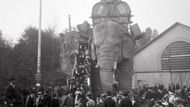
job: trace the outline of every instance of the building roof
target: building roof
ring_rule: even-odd
[[[160,34],[155,38],[147,43],[143,46],[137,50],[136,49],[135,55],[142,51],[143,50],[147,47],[155,42],[162,37],[168,32],[172,30],[177,26],[179,25],[184,26],[190,28],[190,26],[188,26],[184,24],[177,22],[175,23],[167,29]]]

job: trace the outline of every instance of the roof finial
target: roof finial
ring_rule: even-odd
[[[101,2],[109,3],[113,2],[122,1],[120,0],[101,0]]]

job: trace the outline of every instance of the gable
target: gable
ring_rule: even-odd
[[[178,27],[182,27],[186,29],[189,29],[190,31],[190,26],[188,26],[177,22],[170,27],[160,34],[154,39],[150,41],[143,46],[135,52],[135,55],[147,48],[148,46],[154,44],[154,42],[158,42],[156,41],[161,38],[166,35],[166,34],[170,32],[178,29]]]

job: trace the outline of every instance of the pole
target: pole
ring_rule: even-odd
[[[37,57],[37,77],[36,75],[37,82],[40,82],[41,78],[41,26],[42,12],[42,0],[40,0],[39,9],[39,23],[38,36],[38,44]]]
[[[69,23],[69,32],[71,32],[71,15],[68,15]]]
[[[172,74],[171,63],[171,59],[170,54],[171,56],[171,50],[169,46],[169,66],[170,78],[170,82],[172,87],[173,87],[172,84],[173,84],[172,79]]]

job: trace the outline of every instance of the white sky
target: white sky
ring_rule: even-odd
[[[180,22],[189,26],[190,26],[190,0],[122,0],[127,2],[130,6],[134,16],[132,19],[134,23],[138,23],[142,31],[144,31],[146,27],[156,28],[160,33],[176,22]],[[24,31],[25,28],[31,25],[37,27],[38,27],[39,9],[39,0],[0,0],[0,29],[3,33],[6,38],[15,40],[19,38]],[[91,18],[90,20],[91,12],[92,8],[94,4],[101,0],[43,0],[42,19],[42,30],[50,26],[56,25],[56,32],[59,33],[63,31],[64,29],[68,27],[68,14],[72,15],[71,16],[72,26],[76,26],[76,25],[81,23],[85,20],[88,20],[91,24]]]

